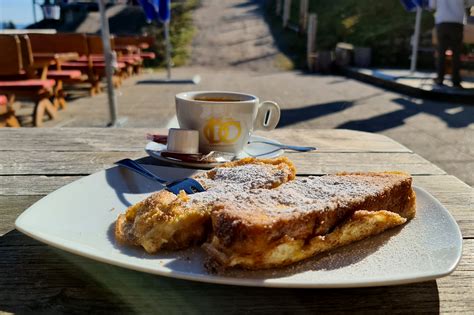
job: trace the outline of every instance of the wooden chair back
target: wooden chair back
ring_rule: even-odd
[[[140,42],[137,36],[117,36],[114,38],[116,46],[129,46],[127,45],[139,46]]]
[[[0,35],[0,76],[7,76],[24,74],[22,61],[21,54],[20,42],[18,36],[14,35]]]
[[[138,40],[141,46],[142,45],[144,44],[148,46],[149,47],[144,47],[142,48],[147,48],[152,47],[155,43],[156,42],[156,38],[154,36],[148,35],[141,35],[143,36],[138,36]]]
[[[26,70],[32,67],[33,67],[34,61],[31,45],[28,35],[18,35],[20,42],[21,55],[24,69]]]
[[[103,45],[101,36],[97,35],[87,35],[87,40],[89,53],[92,54],[103,54]],[[114,38],[112,35],[110,39],[111,49],[114,50],[115,48],[115,43]]]
[[[28,35],[22,34],[23,35],[18,35],[20,42],[21,55],[22,59],[23,65],[24,70],[29,78],[36,78],[37,75],[34,63],[34,58],[33,54],[30,40]],[[41,79],[46,79],[47,68],[48,66],[47,64],[43,65],[43,69],[40,73],[41,75]]]
[[[81,56],[89,54],[88,50],[87,39],[85,34],[77,33],[59,33],[55,34],[29,34],[32,49],[34,53],[59,53],[76,52]]]
[[[148,35],[137,35],[133,36],[132,35],[128,36],[119,36],[115,37],[115,44],[118,46],[125,46],[129,45],[136,46],[142,49],[146,49],[154,45],[156,39],[152,36]]]

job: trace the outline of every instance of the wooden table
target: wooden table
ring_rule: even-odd
[[[166,131],[143,129],[25,129],[0,129],[0,236],[0,311],[15,312],[82,312],[97,311],[181,313],[216,311],[224,313],[257,312],[285,312],[289,313],[325,311],[392,312],[474,312],[474,246],[473,189],[398,143],[384,136],[347,130],[276,130],[267,135],[286,143],[317,146],[320,151],[308,153],[286,153],[297,165],[299,175],[321,174],[344,170],[351,171],[403,170],[413,174],[415,184],[426,189],[446,206],[460,225],[464,238],[463,258],[456,271],[450,276],[434,281],[401,286],[349,289],[286,289],[248,288],[200,283],[156,276],[112,266],[74,255],[42,244],[14,230],[14,220],[23,210],[48,193],[81,177],[111,166],[113,162],[126,157],[137,158],[144,157],[145,133]],[[144,158],[141,162],[153,164],[152,158]]]
[[[38,53],[33,53],[34,61],[33,67],[37,69],[41,69],[41,79],[46,80],[48,77],[49,66],[55,66],[56,70],[62,70],[62,64],[68,61],[73,61],[79,59],[79,54],[76,52],[65,52],[61,53],[47,52],[40,53],[36,52]],[[63,87],[63,80],[55,77],[56,83],[54,93],[54,99],[53,103],[56,110],[60,108],[64,110],[67,106],[66,99],[66,94]]]

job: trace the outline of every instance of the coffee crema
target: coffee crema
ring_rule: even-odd
[[[217,102],[238,102],[243,100],[232,98],[215,97],[211,97],[203,96],[201,97],[196,97],[193,99],[198,101]]]

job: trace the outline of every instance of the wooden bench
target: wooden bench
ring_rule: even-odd
[[[52,119],[56,118],[57,112],[50,99],[53,95],[53,89],[55,84],[55,80],[43,79],[29,79],[27,70],[23,65],[21,45],[19,37],[15,35],[0,35],[0,62],[0,94],[9,95],[12,101],[14,96],[17,99],[31,101],[35,104],[33,112],[33,124],[41,127],[45,113]]]
[[[86,78],[77,70],[63,70],[59,61],[59,56],[52,55],[50,58],[44,58],[36,60],[33,54],[30,40],[28,35],[18,35],[21,45],[23,67],[25,68],[28,78],[33,79],[53,79],[56,83],[54,90],[54,101],[53,103],[56,109],[60,108],[64,109],[67,105],[65,98],[66,94],[63,88],[63,82],[72,83],[79,83],[84,82]],[[52,70],[49,68],[52,63],[56,68]]]
[[[117,47],[128,47],[126,46],[137,47],[140,51],[140,55],[147,56],[144,58],[155,58],[155,54],[152,52],[142,51],[148,49],[155,44],[155,38],[151,36],[143,35],[144,36],[138,35],[134,35],[126,36],[120,35],[115,37],[115,43]]]
[[[119,50],[132,52],[138,53],[140,57],[144,60],[156,59],[156,54],[151,51],[144,51],[154,45],[156,39],[152,36],[144,35],[137,35],[133,36],[132,35],[128,36],[115,36],[115,44],[119,49]]]
[[[29,34],[32,48],[34,53],[68,53],[73,52],[78,54],[78,58],[86,56],[86,62],[68,61],[61,63],[61,70],[77,70],[82,72],[80,73],[87,75],[87,80],[84,81],[90,84],[89,92],[91,96],[101,92],[100,81],[104,75],[99,70],[104,66],[93,64],[89,57],[90,54],[86,35],[78,33],[59,33],[55,34]]]
[[[104,51],[103,44],[101,36],[97,35],[87,35],[87,39],[90,56],[89,57],[92,61],[94,65],[101,65],[101,70],[105,77],[105,66]],[[137,64],[141,64],[141,60],[121,58],[118,54],[116,62],[113,66],[115,70],[114,77],[114,85],[116,84],[120,85],[122,78],[126,76],[130,72],[128,69],[133,69],[133,66]],[[110,39],[110,44],[112,51],[114,51],[115,45],[114,38],[112,35]]]

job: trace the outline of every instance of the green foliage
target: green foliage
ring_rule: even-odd
[[[170,37],[172,48],[172,61],[175,66],[180,66],[185,64],[190,54],[189,47],[195,31],[193,25],[192,16],[192,12],[199,4],[199,0],[183,0],[181,1],[172,1],[171,6]],[[166,62],[165,57],[166,48],[165,47],[163,27],[162,25],[151,24],[144,28],[143,32],[155,36],[156,40],[155,46],[150,49],[156,52],[158,57],[154,63],[149,64],[149,66],[158,67],[164,66]]]

